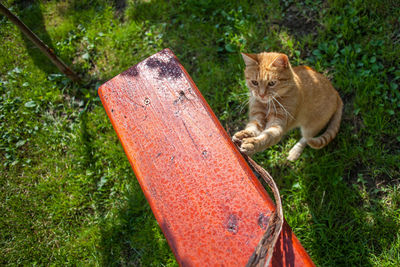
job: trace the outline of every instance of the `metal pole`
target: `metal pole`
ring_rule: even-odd
[[[48,57],[58,69],[74,82],[82,82],[81,78],[71,69],[60,59],[56,56],[53,50],[48,47],[45,43],[39,39],[37,35],[30,30],[20,19],[11,12],[0,2],[0,12],[10,19],[10,21],[14,23],[23,33],[25,35]]]

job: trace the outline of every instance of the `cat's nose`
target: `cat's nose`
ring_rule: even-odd
[[[267,92],[266,88],[260,88],[260,91],[259,89],[258,93],[261,98],[264,98],[266,96]]]

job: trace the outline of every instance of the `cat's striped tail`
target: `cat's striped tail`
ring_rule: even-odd
[[[311,147],[315,149],[320,149],[327,145],[330,142],[335,138],[339,130],[341,120],[343,105],[343,103],[339,95],[337,99],[338,102],[337,109],[333,115],[326,130],[321,136],[312,138],[308,140],[307,139],[307,144]]]

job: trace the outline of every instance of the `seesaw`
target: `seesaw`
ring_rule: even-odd
[[[170,49],[165,49],[132,67],[104,84],[99,89],[100,98],[123,147],[143,191],[160,226],[180,266],[246,266],[267,229],[275,207],[273,202],[227,134],[190,77]],[[314,266],[309,256],[293,233],[285,222],[275,247],[270,265],[275,266]]]

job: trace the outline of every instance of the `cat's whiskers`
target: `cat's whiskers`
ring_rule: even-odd
[[[275,115],[276,113],[276,108],[273,100],[270,96],[272,95],[270,94],[267,95],[267,100],[265,104],[268,106],[268,110],[267,115],[270,114],[271,110],[271,106],[275,111]]]
[[[277,111],[276,106],[274,101],[270,102],[273,104],[273,108],[275,113],[275,117],[277,115]]]
[[[294,118],[280,102],[272,95],[271,94],[272,99],[278,104],[280,105],[280,106],[285,112],[286,118],[288,114],[293,120]]]
[[[244,104],[239,105],[238,108],[240,108],[239,113],[240,115],[244,109],[248,104],[250,100],[248,97],[243,103]]]
[[[271,100],[269,97],[267,103],[268,108],[267,115],[270,113],[271,105]]]
[[[245,95],[248,96],[250,95],[250,92],[242,92],[244,93],[239,93],[236,95],[241,96]]]
[[[241,101],[241,103],[240,104],[236,106],[234,110],[237,111],[239,110],[239,114],[241,114],[243,110],[244,110],[246,106],[247,107],[250,101],[251,92],[245,92],[237,94],[237,96],[246,96],[245,101]]]

